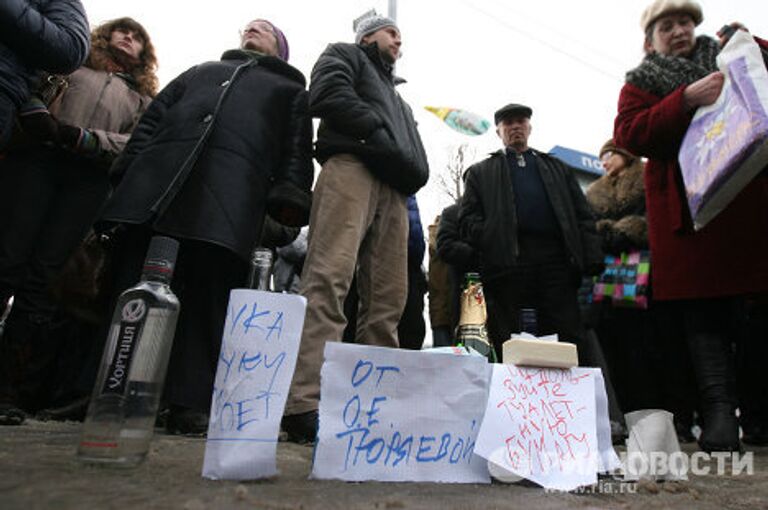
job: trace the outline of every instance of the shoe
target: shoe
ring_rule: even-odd
[[[698,441],[700,449],[706,453],[719,452],[732,452],[741,451],[741,447],[739,439],[739,424],[732,407],[728,404],[721,404],[719,405],[713,405],[706,411],[702,431]]]
[[[742,442],[754,446],[768,446],[768,426],[757,424],[756,425],[746,426],[743,427],[743,431]]]
[[[37,413],[36,418],[42,421],[77,421],[82,422],[85,418],[90,400],[90,397],[85,396],[76,399],[67,404],[61,406],[44,409]]]
[[[674,420],[674,425],[679,443],[692,443],[696,441],[696,439],[692,432],[692,426],[688,424],[685,424]]]
[[[0,426],[18,426],[24,423],[26,416],[25,412],[11,404],[0,404]]]
[[[171,406],[166,419],[166,433],[173,435],[182,435],[196,437],[201,437],[207,434],[208,428],[209,416],[207,412],[179,406]]]
[[[313,444],[316,439],[318,428],[318,410],[313,410],[308,412],[292,415],[288,415],[284,416],[281,422],[282,429],[287,433],[288,441],[294,442],[300,444]]]

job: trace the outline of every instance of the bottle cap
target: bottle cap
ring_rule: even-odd
[[[163,236],[152,236],[145,260],[143,270],[143,275],[148,275],[159,276],[169,280],[172,277],[177,257],[179,245],[178,241],[172,238]]]

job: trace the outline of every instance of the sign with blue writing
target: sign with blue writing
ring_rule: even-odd
[[[486,403],[491,367],[484,358],[328,342],[325,348],[325,360],[321,373],[320,425],[312,473],[313,478],[323,479],[431,482],[490,483],[486,461],[474,454],[475,441],[482,421]]]
[[[306,308],[306,300],[299,296],[244,289],[231,290],[213,393],[203,470],[205,478],[246,480],[276,475],[276,450],[279,427],[296,362]]]
[[[549,154],[559,159],[565,163],[579,170],[598,176],[602,176],[605,172],[601,162],[597,156],[560,146],[554,146],[549,152]]]

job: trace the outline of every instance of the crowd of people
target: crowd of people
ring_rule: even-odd
[[[429,281],[421,266],[426,246],[415,195],[429,180],[427,156],[410,106],[398,95],[395,65],[401,54],[401,35],[395,20],[374,13],[356,23],[354,42],[331,43],[315,63],[309,81],[289,63],[289,39],[271,20],[255,19],[244,25],[239,47],[224,51],[220,60],[195,65],[158,91],[157,61],[149,32],[134,18],[118,18],[89,30],[80,0],[6,0],[0,7],[0,316],[8,315],[0,343],[0,425],[21,425],[27,415],[82,420],[107,336],[109,312],[119,293],[138,281],[147,244],[155,233],[178,239],[180,250],[172,287],[182,304],[163,395],[167,431],[184,434],[205,434],[229,291],[246,283],[251,252],[258,246],[276,250],[275,290],[301,293],[307,300],[306,318],[282,426],[291,442],[313,442],[317,434],[321,368],[326,340],[418,349],[424,344],[423,298],[427,293],[434,347],[454,344],[464,273],[480,273],[488,306],[488,336],[500,360],[502,343],[521,329],[522,309],[536,310],[536,335],[555,335],[578,346],[580,365],[602,367],[619,436],[623,412],[658,406],[673,412],[680,439],[690,441],[696,419],[699,445],[705,451],[737,451],[745,443],[768,443],[768,396],[756,365],[768,335],[768,268],[759,255],[768,251],[768,179],[765,171],[705,228],[695,231],[685,201],[677,155],[695,109],[715,102],[725,82],[714,61],[725,40],[694,35],[703,15],[698,3],[687,0],[654,0],[642,14],[645,58],[628,72],[621,92],[613,136],[599,151],[606,173],[583,193],[569,165],[529,146],[534,108],[511,102],[493,114],[501,149],[465,170],[463,197],[445,209],[429,229]],[[578,289],[605,271],[605,254],[619,256],[633,250],[648,252],[651,262],[650,302],[644,308],[622,308],[609,301],[580,306]],[[67,294],[70,283],[90,279],[98,268],[92,291],[78,308]],[[82,261],[94,244],[101,248],[101,262]],[[322,167],[315,182],[313,156]],[[768,51],[768,41],[753,38]],[[312,118],[320,120],[314,137]]]

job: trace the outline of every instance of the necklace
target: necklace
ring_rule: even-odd
[[[521,168],[526,166],[526,163],[522,153],[516,153],[517,163],[518,167],[522,167]]]

